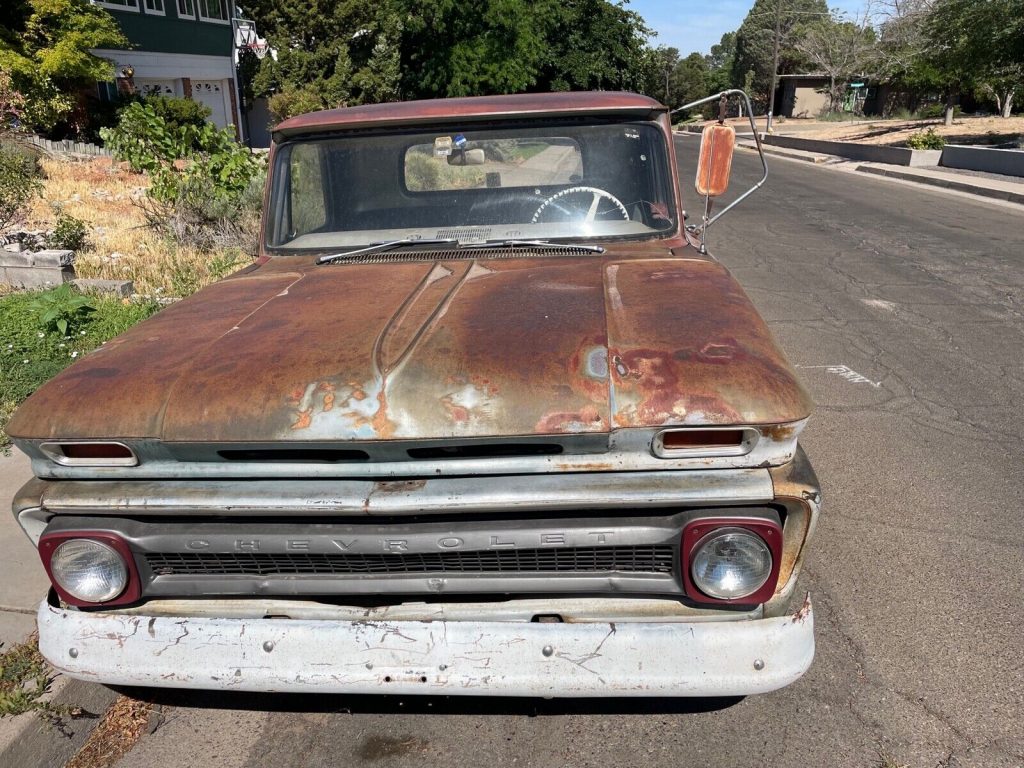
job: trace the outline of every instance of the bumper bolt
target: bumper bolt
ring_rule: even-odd
[[[756,671],[760,671],[764,669],[765,665],[764,661],[760,659],[756,659],[753,664],[753,666]]]
[[[262,647],[265,652],[272,652],[275,646],[273,641],[268,640],[263,643]]]
[[[548,645],[542,649],[542,654],[546,657],[551,657],[554,651],[552,646]]]
[[[447,665],[445,664],[440,664],[438,668],[439,670],[443,672],[444,671],[447,669]]]
[[[367,670],[371,670],[373,669],[373,665],[371,662],[367,662],[365,666]]]
[[[68,653],[71,658],[77,658],[79,654],[79,652],[77,648],[70,648]]]

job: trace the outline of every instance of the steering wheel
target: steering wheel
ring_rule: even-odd
[[[560,204],[561,199],[571,196],[588,194],[592,196],[589,207],[585,215],[584,221],[588,223],[592,222],[598,214],[598,206],[602,198],[611,202],[621,214],[624,220],[629,220],[629,214],[622,202],[613,195],[605,190],[589,186],[574,186],[561,191],[549,197],[542,202],[533,215],[530,223],[534,224],[538,222],[543,212],[550,206],[569,215],[578,212],[567,208]]]

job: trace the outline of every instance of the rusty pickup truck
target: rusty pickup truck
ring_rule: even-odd
[[[728,183],[734,129],[710,124],[701,142],[697,222],[686,223],[668,109],[635,94],[601,92],[469,98],[340,108],[286,120],[274,129],[258,258],[248,267],[158,313],[62,372],[23,404],[8,427],[36,474],[15,499],[14,514],[38,550],[53,587],[38,611],[40,650],[65,674],[110,684],[260,691],[541,696],[718,696],[768,692],[799,679],[815,655],[811,603],[795,586],[819,510],[818,484],[798,441],[812,405],[762,319],[735,280],[703,246],[714,200]]]

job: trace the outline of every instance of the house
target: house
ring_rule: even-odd
[[[787,74],[779,76],[779,88],[775,96],[776,114],[784,117],[815,118],[829,107],[828,91],[829,81],[827,76],[815,74]]]
[[[210,121],[220,127],[234,125],[240,141],[243,123],[234,66],[235,16],[235,0],[92,0],[95,4],[111,12],[132,45],[130,50],[95,49],[92,53],[115,62],[115,83],[100,83],[100,97],[112,99],[119,93],[141,92],[188,98],[202,103],[211,110]]]

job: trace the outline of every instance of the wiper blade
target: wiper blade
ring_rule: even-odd
[[[555,242],[544,240],[505,239],[503,240],[488,240],[484,242],[464,245],[462,249],[477,249],[501,247],[514,248],[520,247],[529,248],[541,248],[571,250],[577,251],[582,250],[594,253],[605,253],[605,248],[594,245]]]
[[[318,257],[315,263],[319,265],[345,260],[363,255],[388,251],[414,245],[451,245],[458,246],[460,242],[456,239],[423,239],[403,238],[395,240],[373,243],[368,246],[350,251],[326,255]]]

